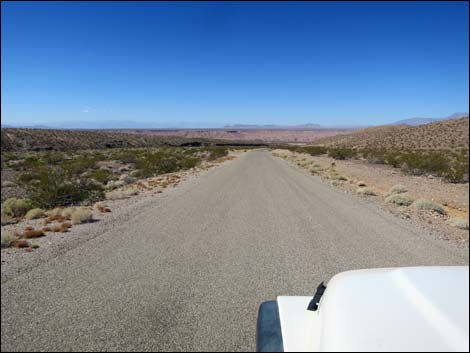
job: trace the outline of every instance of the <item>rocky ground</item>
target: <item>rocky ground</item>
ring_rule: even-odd
[[[369,188],[377,195],[357,195],[357,197],[365,198],[398,217],[407,219],[420,227],[437,234],[440,238],[468,245],[469,235],[468,227],[469,217],[469,184],[455,184],[446,182],[439,178],[407,175],[396,169],[385,165],[371,164],[361,160],[337,160],[324,156],[312,156],[280,149],[272,151],[276,156],[286,159],[296,166],[306,170],[312,174],[321,176],[323,180],[343,190],[348,193],[355,194],[359,188]],[[414,199],[427,199],[443,206],[446,214],[419,210],[409,206],[399,206],[385,201],[390,191],[396,185],[403,185],[407,191],[402,194]],[[450,224],[455,219],[464,220],[467,226],[465,230]]]

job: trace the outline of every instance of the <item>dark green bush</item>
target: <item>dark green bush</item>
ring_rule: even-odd
[[[357,157],[357,151],[353,149],[343,148],[331,148],[329,149],[328,150],[328,156],[338,160],[343,160]]]
[[[118,178],[110,171],[109,170],[97,169],[98,170],[94,170],[87,173],[87,177],[93,179],[94,179],[103,184],[107,184],[110,180],[114,180]]]
[[[79,203],[85,201],[93,202],[102,199],[104,195],[103,189],[91,180],[87,178],[75,178],[62,170],[51,170],[40,172],[37,179],[33,182],[29,184],[27,188],[29,196],[35,206],[43,208],[52,208],[61,205],[70,205]]]
[[[328,150],[326,147],[320,146],[307,146],[302,149],[305,151],[305,152],[313,156],[315,156],[327,154]]]
[[[228,148],[224,146],[217,146],[213,147],[208,147],[207,149],[209,152],[208,160],[211,161],[221,158],[228,155]]]

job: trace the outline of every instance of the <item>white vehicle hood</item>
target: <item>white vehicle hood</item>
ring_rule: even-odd
[[[469,272],[467,267],[418,267],[351,271],[342,273],[333,277],[328,284],[317,311],[306,311],[307,306],[312,297],[278,297],[278,304],[285,351],[469,351]]]

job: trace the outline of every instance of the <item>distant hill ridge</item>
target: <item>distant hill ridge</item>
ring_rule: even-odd
[[[290,125],[282,125],[268,124],[264,125],[250,124],[239,124],[227,125],[223,127],[226,129],[257,129],[261,130],[270,129],[280,129],[297,130],[320,129],[323,127],[319,124],[308,123],[310,124]]]
[[[417,126],[395,125],[386,125],[359,130],[346,134],[322,138],[316,141],[315,144],[336,147],[359,148],[380,148],[402,150],[420,150],[469,148],[469,117],[467,117],[436,122]]]
[[[15,128],[1,128],[1,152],[18,151],[64,150],[70,149],[77,150],[128,147],[126,148],[145,147],[170,146],[224,145],[229,144],[235,145],[242,144],[237,141],[223,141],[214,139],[194,138],[188,138],[173,136],[161,136],[145,135],[117,132],[86,131],[80,130],[58,130]],[[251,143],[248,141],[244,141],[244,146]]]
[[[416,126],[430,123],[435,122],[466,117],[468,116],[468,113],[455,113],[447,117],[441,118],[429,118],[419,117],[400,120],[393,123],[390,125],[405,125]]]

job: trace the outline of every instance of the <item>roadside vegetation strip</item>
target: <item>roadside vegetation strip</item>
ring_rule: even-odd
[[[13,197],[3,200],[1,209],[2,225],[15,223],[24,218],[29,220],[44,217],[44,210],[54,210],[47,213],[48,217],[60,217],[70,219],[74,210],[69,206],[87,206],[102,200],[127,198],[139,193],[139,188],[144,189],[160,188],[179,183],[179,176],[173,176],[158,182],[145,182],[159,176],[187,170],[220,160],[226,160],[230,149],[240,149],[237,147],[215,146],[195,147],[126,148],[102,150],[76,151],[58,151],[15,153],[11,152],[2,154],[2,171],[6,169],[12,170],[17,177],[15,184],[24,197]],[[72,223],[83,223],[76,216],[77,220]],[[72,212],[66,216],[62,212]],[[65,211],[60,207],[66,207]]]
[[[383,149],[361,148],[328,147],[318,146],[301,146],[279,145],[272,148],[277,149],[286,149],[298,153],[304,153],[314,156],[326,155],[336,160],[357,159],[362,159],[374,164],[382,164],[389,165],[395,168],[400,168],[404,173],[412,175],[433,175],[444,178],[446,181],[454,183],[465,183],[469,181],[469,149],[447,150],[389,150]]]
[[[408,219],[411,212],[417,216],[419,221],[423,219],[418,217],[425,216],[426,222],[430,224],[438,217],[444,225],[463,230],[468,230],[468,219],[452,216],[452,207],[445,203],[446,207],[436,202],[422,197],[420,198],[410,194],[407,186],[408,182],[395,184],[387,191],[383,190],[378,186],[373,183],[370,185],[363,180],[350,178],[350,176],[344,177],[336,172],[336,162],[332,161],[329,165],[318,168],[311,167],[316,166],[315,161],[315,157],[308,159],[305,158],[305,152],[299,152],[299,147],[295,145],[294,152],[285,149],[284,151],[280,148],[273,151],[273,155],[284,159],[307,170],[313,175],[318,175],[324,180],[329,180],[331,185],[339,187],[345,188],[361,196],[380,196],[376,199],[383,201],[391,206],[397,206],[399,212],[395,214],[406,215]],[[317,149],[314,154],[319,153]]]

